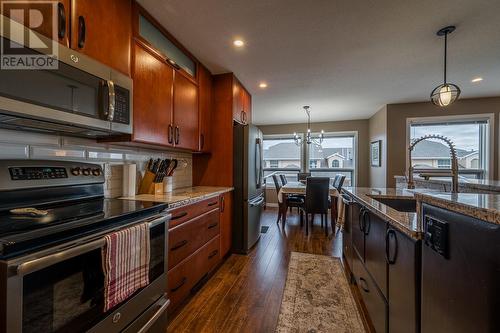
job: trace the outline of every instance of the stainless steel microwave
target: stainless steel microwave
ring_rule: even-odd
[[[62,45],[58,44],[57,69],[8,69],[0,68],[0,127],[3,128],[54,132],[87,137],[99,137],[117,134],[132,134],[132,108],[133,82],[131,78],[87,56]],[[23,41],[15,41],[21,52],[34,53]],[[11,42],[3,28],[0,34],[2,44]],[[41,40],[47,43],[52,43],[49,39],[33,32]],[[28,29],[21,26],[19,29]]]

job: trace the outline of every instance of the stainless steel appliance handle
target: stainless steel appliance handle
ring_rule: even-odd
[[[104,246],[105,242],[105,237],[100,238],[77,246],[73,242],[58,252],[54,253],[22,263],[14,267],[17,275],[25,275],[44,268],[54,264],[71,258],[98,248]],[[148,223],[148,227],[152,228],[157,225],[166,221],[170,218],[170,214],[161,214],[161,217],[154,219]],[[122,228],[123,227],[118,227],[109,231],[110,233]],[[148,219],[143,220],[138,223],[145,223]]]
[[[166,310],[170,303],[170,300],[166,299],[165,298],[163,303],[158,303],[159,307],[159,308],[155,313],[146,323],[142,328],[137,331],[137,333],[146,333],[159,318]]]
[[[108,113],[107,113],[109,121],[113,121],[115,112],[116,101],[115,88],[114,82],[112,80],[108,80],[107,82],[108,90]]]
[[[257,137],[256,142],[256,146],[258,149],[258,154],[256,149],[256,165],[255,167],[257,175],[256,180],[256,188],[260,188],[261,187],[262,177],[262,150],[261,139]]]

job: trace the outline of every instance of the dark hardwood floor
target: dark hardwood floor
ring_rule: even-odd
[[[261,238],[253,250],[247,255],[231,255],[199,291],[185,305],[180,312],[172,314],[167,332],[273,332],[277,323],[287,272],[291,251],[337,256],[341,255],[341,236],[333,237],[331,229],[327,237],[320,225],[320,219],[318,215],[311,233],[307,237],[300,225],[298,215],[295,210],[293,214],[288,213],[287,223],[284,229],[276,224],[277,210],[269,208],[262,215],[262,225],[270,226],[266,234],[261,234]]]

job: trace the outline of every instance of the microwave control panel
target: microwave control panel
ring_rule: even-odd
[[[125,124],[130,124],[130,91],[126,89],[122,88],[118,86],[115,86],[115,109],[114,113],[113,122]]]

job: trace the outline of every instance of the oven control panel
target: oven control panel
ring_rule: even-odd
[[[97,164],[73,161],[39,160],[0,160],[0,192],[5,191],[17,190],[30,188],[51,187],[79,185],[104,184],[105,180],[103,169],[101,165]]]
[[[10,167],[9,169],[10,175],[12,180],[27,180],[50,179],[69,178],[65,168],[61,167]]]

